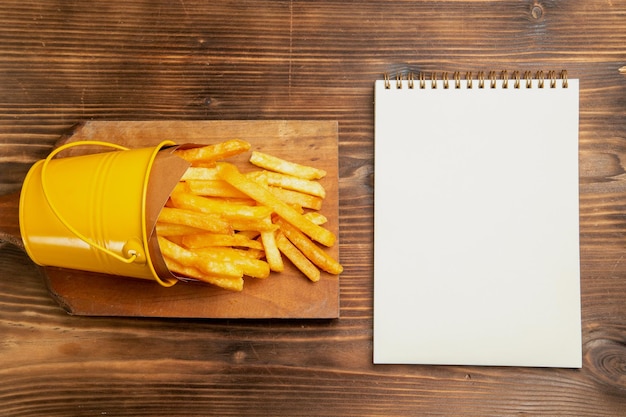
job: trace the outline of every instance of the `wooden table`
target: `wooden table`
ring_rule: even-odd
[[[415,1],[411,2],[267,1],[78,1],[6,0],[0,4],[0,193],[17,192],[30,165],[48,154],[55,142],[76,123],[89,120],[337,120],[339,128],[340,254],[345,271],[341,277],[340,320],[220,320],[105,318],[70,316],[51,299],[37,268],[18,247],[6,242],[0,245],[0,414],[8,416],[155,415],[315,415],[609,416],[626,415],[626,154],[626,1]],[[372,359],[373,82],[384,74],[412,71],[565,70],[580,81],[580,215],[583,346],[583,369],[552,369],[443,366],[373,366]]]

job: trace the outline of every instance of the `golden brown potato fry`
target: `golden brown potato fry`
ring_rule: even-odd
[[[190,192],[197,195],[203,196],[227,198],[244,198],[247,196],[223,180],[189,180],[186,182]]]
[[[242,254],[253,259],[257,259],[261,260],[261,259],[265,258],[264,251],[264,250],[255,249],[251,248],[246,249],[248,250],[241,250]],[[234,251],[237,248],[233,248]]]
[[[205,257],[199,256],[199,254],[191,250],[186,249],[178,245],[163,237],[158,237],[159,246],[164,256],[177,260],[181,263],[195,268],[208,275],[220,277],[241,277],[243,273],[242,269],[231,263],[227,262],[221,262]]]
[[[190,235],[205,232],[204,230],[197,228],[180,224],[173,224],[169,223],[157,222],[156,227],[156,231],[158,235],[167,237],[174,236],[179,236]]]
[[[276,213],[314,240],[326,246],[330,247],[335,243],[336,239],[335,235],[327,229],[315,224],[291,207],[276,197],[268,190],[239,172],[236,166],[229,163],[221,162],[217,166],[220,177],[262,205],[269,207]]]
[[[244,282],[242,277],[231,278],[214,276],[203,273],[194,267],[182,264],[178,260],[167,257],[163,257],[169,270],[174,274],[178,274],[214,285],[227,290],[236,291],[242,291]]]
[[[175,151],[177,155],[189,161],[191,165],[171,194],[157,221],[156,232],[164,259],[169,269],[174,273],[231,290],[242,291],[244,276],[266,278],[272,271],[284,271],[283,254],[310,280],[316,283],[321,277],[320,269],[336,275],[344,271],[342,266],[313,241],[329,247],[335,244],[336,236],[322,225],[328,220],[319,212],[326,192],[318,180],[327,173],[323,170],[295,163],[260,152],[253,152],[248,161],[262,169],[243,174],[233,164],[220,161],[251,149],[249,143],[236,139],[212,145]]]
[[[182,193],[189,193],[191,192],[187,183],[188,182],[183,181],[179,181],[175,186],[171,194]],[[170,200],[171,202],[171,197]]]
[[[260,235],[260,231],[258,230],[238,230],[237,233],[245,236],[250,239],[255,239],[259,237]],[[271,223],[271,220],[268,222]]]
[[[244,220],[260,220],[270,216],[272,212],[271,208],[263,206],[256,206],[230,202],[222,199],[199,196],[191,193],[178,192],[172,194],[170,198],[176,207],[183,209],[192,210],[204,213],[218,215],[225,219]]]
[[[263,245],[258,241],[250,239],[246,236],[239,233],[235,234],[224,234],[203,233],[199,234],[193,234],[184,236],[182,242],[186,247],[190,249],[217,246],[223,246],[244,247],[256,249],[263,249]]]
[[[322,178],[326,175],[326,171],[312,167],[299,164],[292,162],[264,153],[256,151],[253,151],[249,160],[253,164],[264,169],[289,175],[308,180],[313,180]]]
[[[215,233],[223,233],[225,234],[232,233],[232,228],[229,223],[219,216],[215,215],[211,215],[194,211],[168,207],[163,207],[159,216],[159,222],[183,225],[185,225]]]
[[[205,248],[199,249],[195,252],[206,258],[213,259],[218,262],[226,262],[234,264],[242,270],[244,275],[262,279],[269,277],[270,273],[270,268],[267,262],[255,258],[231,248],[217,247],[212,248]]]
[[[334,275],[339,275],[343,270],[343,266],[322,249],[314,243],[305,235],[292,225],[281,219],[277,219],[277,223],[280,227],[281,232],[311,261],[319,268]]]
[[[276,243],[281,252],[311,281],[318,282],[321,276],[320,272],[314,264],[295,246],[287,239],[283,233],[279,231],[276,236]]]
[[[291,205],[296,205],[305,208],[316,210],[320,210],[322,206],[322,198],[308,194],[297,191],[285,189],[281,187],[270,186],[269,189],[273,194],[284,202]]]
[[[326,192],[323,186],[318,181],[307,180],[275,172],[265,171],[256,171],[248,174],[251,177],[259,177],[263,180],[267,179],[267,184],[271,186],[275,186],[308,194],[322,198],[325,198]]]
[[[237,139],[234,139],[216,144],[196,148],[184,149],[179,149],[174,151],[176,155],[192,163],[202,163],[213,162],[240,154],[249,150],[251,146],[249,142]]]
[[[276,243],[274,231],[268,231],[264,232],[261,232],[261,238],[263,246],[266,259],[269,265],[271,270],[277,272],[282,272],[284,269],[284,264],[279,250]]]
[[[328,219],[322,214],[318,212],[308,212],[303,215],[303,216],[310,220],[314,223],[318,225],[322,225],[327,223]]]
[[[216,168],[194,167],[189,167],[183,175],[180,181],[199,180],[217,180],[218,178],[217,172]]]
[[[269,186],[268,179],[266,173],[270,171],[260,170],[256,170],[258,171],[251,171],[244,174],[246,176],[257,183],[257,184],[261,185],[266,188],[270,187]]]
[[[254,219],[250,220],[242,219],[231,219],[230,222],[233,228],[239,232],[251,232],[274,231],[278,229],[278,226],[272,223],[268,216],[268,218],[260,220],[256,220]]]
[[[182,240],[183,240],[183,236],[182,235],[180,236],[162,236],[164,237],[171,242],[174,243],[179,246],[184,246]]]

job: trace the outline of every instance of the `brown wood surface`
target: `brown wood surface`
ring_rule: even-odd
[[[459,1],[195,1],[78,1],[8,0],[0,3],[0,196],[17,192],[30,165],[47,154],[59,137],[77,123],[94,120],[337,120],[339,136],[340,254],[345,271],[340,280],[340,320],[219,320],[89,317],[69,316],[50,296],[39,270],[14,243],[0,244],[0,416],[187,415],[530,416],[620,416],[626,414],[626,250],[626,100],[626,1]],[[493,71],[567,69],[570,77],[581,79],[580,107],[581,275],[584,366],[579,370],[445,366],[372,366],[373,82],[383,74],[410,71]],[[0,209],[13,209],[3,198]],[[532,122],[531,110],[520,116]]]

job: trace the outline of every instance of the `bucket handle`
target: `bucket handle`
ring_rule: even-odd
[[[114,148],[120,150],[129,150],[129,148],[117,144],[100,141],[79,141],[65,144],[55,149],[47,156],[42,165],[41,172],[41,183],[43,194],[50,208],[60,222],[71,232],[80,239],[91,246],[103,252],[124,263],[130,264],[136,261],[139,255],[136,250],[130,249],[128,251],[129,257],[120,256],[107,248],[94,242],[85,236],[68,223],[55,206],[50,199],[45,179],[45,173],[48,165],[54,156],[63,151],[69,148],[76,146],[88,145],[93,146],[102,146]]]

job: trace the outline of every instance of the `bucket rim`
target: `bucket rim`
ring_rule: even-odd
[[[147,199],[148,185],[151,172],[158,154],[163,148],[176,145],[176,143],[170,140],[165,140],[158,144],[154,149],[149,159],[143,186],[142,189],[142,204],[141,211],[142,233],[142,237],[147,264],[154,278],[161,286],[170,287],[177,283],[179,281],[173,277],[169,277],[165,280],[161,279],[161,278],[154,267],[149,248],[149,237],[147,227]]]
[[[44,201],[57,219],[68,231],[91,247],[125,264],[138,263],[144,264],[147,269],[148,274],[146,278],[150,277],[164,287],[170,287],[179,281],[174,277],[160,277],[153,264],[154,256],[151,255],[149,238],[153,235],[153,227],[148,231],[147,207],[148,187],[152,171],[159,152],[167,147],[178,145],[170,140],[165,140],[153,147],[144,147],[143,152],[149,151],[148,159],[144,159],[145,167],[143,174],[140,178],[141,192],[140,209],[141,242],[136,238],[129,239],[119,255],[110,249],[101,245],[84,235],[71,225],[59,211],[51,200],[49,194],[46,179],[46,167],[57,154],[72,147],[93,145],[114,148],[113,152],[140,150],[140,148],[129,148],[115,143],[91,140],[66,143],[56,148],[44,159],[35,162],[26,175],[22,188],[19,205],[19,215],[20,231],[26,252],[37,265],[44,266],[32,252],[27,237],[25,213],[27,190],[35,176],[39,177],[38,182]]]

